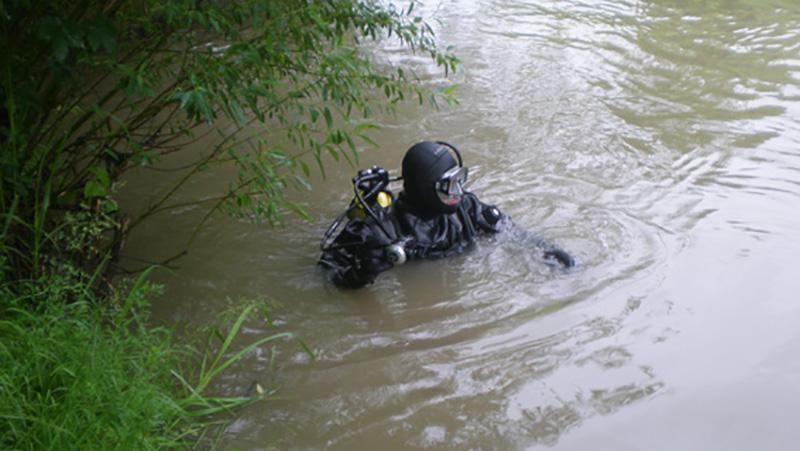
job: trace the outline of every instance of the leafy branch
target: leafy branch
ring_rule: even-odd
[[[0,210],[15,208],[15,217],[32,228],[10,224],[1,251],[14,278],[40,274],[44,255],[58,253],[46,238],[68,212],[87,208],[110,216],[117,224],[113,237],[99,237],[105,248],[118,252],[125,233],[151,216],[170,208],[170,200],[196,175],[211,165],[237,164],[239,179],[216,197],[205,218],[220,210],[276,224],[287,210],[303,215],[303,209],[285,199],[286,188],[307,189],[311,164],[325,175],[325,156],[357,165],[360,145],[376,145],[369,136],[372,110],[392,107],[408,99],[434,104],[453,100],[452,90],[428,91],[410,70],[375,63],[373,52],[363,49],[364,42],[392,38],[411,51],[426,55],[447,74],[455,70],[459,61],[450,51],[440,49],[430,25],[414,14],[414,0],[404,8],[377,0],[330,0],[313,3],[301,0],[249,0],[226,2],[108,0],[103,2],[54,0],[42,2],[11,0],[0,4],[0,154]],[[161,169],[160,159],[174,153],[194,154],[183,159],[192,163],[176,170],[177,178],[140,216],[126,220],[113,198],[116,184],[134,167]],[[210,150],[198,150],[193,144],[219,133],[219,138]],[[24,258],[9,249],[26,249],[31,258]]]

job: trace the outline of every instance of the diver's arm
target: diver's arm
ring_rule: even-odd
[[[547,260],[554,260],[565,267],[575,267],[575,260],[570,254],[536,234],[516,224],[506,215],[493,205],[483,204],[473,193],[466,193],[464,198],[467,202],[468,210],[474,224],[484,231],[492,233],[507,233],[514,239],[541,250],[543,257]]]
[[[478,199],[476,195],[470,192],[466,192],[462,200],[464,207],[472,222],[481,232],[492,233],[497,233],[503,231],[508,217],[504,214],[494,205],[485,204]]]
[[[574,267],[576,263],[574,258],[564,250],[535,233],[528,230],[514,223],[506,216],[503,221],[504,223],[503,228],[505,233],[509,234],[512,239],[541,250],[544,259],[550,261],[554,261],[567,268]]]
[[[331,245],[324,249],[317,265],[328,280],[339,287],[355,289],[373,283],[377,276],[393,266],[386,256],[384,251],[389,241],[378,229],[372,218],[366,219],[354,219],[348,222],[344,228]]]
[[[318,266],[326,278],[335,285],[344,288],[349,288],[353,289],[360,288],[373,282],[378,275],[372,271],[369,271],[367,265],[362,264],[362,259],[352,254],[345,253],[338,250],[324,252],[322,256],[318,262]]]

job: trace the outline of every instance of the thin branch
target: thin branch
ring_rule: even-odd
[[[158,266],[173,270],[179,269],[179,266],[170,266],[172,262],[173,262],[188,254],[188,250],[184,249],[172,256],[161,261],[153,261],[136,257],[127,256],[123,256],[125,259],[138,261],[147,264],[141,268],[131,269],[122,268],[118,263],[109,263],[112,265],[122,274],[138,274],[153,266]]]

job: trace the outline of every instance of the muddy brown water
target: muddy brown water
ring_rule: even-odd
[[[349,200],[352,167],[330,164],[328,179],[316,181],[314,192],[293,194],[314,216],[311,224],[294,219],[277,229],[221,217],[213,219],[176,270],[156,276],[167,288],[154,307],[155,322],[205,325],[242,299],[269,296],[283,305],[276,311],[278,329],[296,331],[319,355],[312,361],[295,345],[285,344],[272,373],[267,351],[256,353],[218,382],[225,393],[244,393],[256,383],[280,386],[280,399],[251,406],[229,427],[221,445],[226,449],[443,449],[776,450],[798,450],[800,395],[800,231],[800,3],[794,0],[618,1],[442,0],[424,6],[442,42],[454,44],[464,64],[454,78],[443,80],[428,62],[385,43],[375,50],[384,63],[414,68],[429,84],[458,83],[460,106],[438,110],[406,105],[373,136],[383,148],[363,152],[361,164],[397,168],[406,148],[420,139],[444,139],[460,147],[472,174],[468,188],[513,217],[514,221],[562,245],[580,259],[580,268],[566,273],[541,265],[527,249],[501,237],[484,240],[469,254],[442,261],[409,264],[382,275],[373,287],[344,292],[324,284],[313,270],[322,231]],[[184,239],[200,210],[187,207],[153,219],[132,236],[126,250],[131,259],[165,257]],[[163,175],[144,173],[132,179],[124,194],[131,204],[145,204],[149,190],[163,186]],[[209,171],[178,195],[188,199],[228,185],[230,174]],[[261,337],[266,330],[256,326],[246,329],[244,339]]]

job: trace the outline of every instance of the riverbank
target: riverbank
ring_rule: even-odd
[[[272,394],[259,386],[257,392],[248,395],[219,397],[208,394],[210,384],[219,374],[256,347],[270,341],[290,337],[285,333],[265,337],[235,352],[231,351],[231,343],[245,321],[256,309],[255,305],[245,306],[225,335],[219,334],[220,340],[204,353],[189,344],[176,342],[170,329],[148,325],[149,298],[159,289],[145,280],[146,273],[125,290],[116,291],[101,300],[83,285],[53,277],[19,287],[17,296],[6,290],[0,293],[0,444],[3,449],[114,449],[123,444],[128,449],[184,449],[215,443],[216,436],[236,408],[267,398]]]

